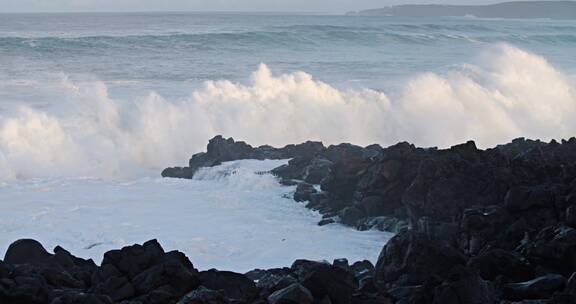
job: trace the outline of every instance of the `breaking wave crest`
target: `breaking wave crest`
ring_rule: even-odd
[[[415,45],[442,45],[446,43],[478,43],[487,44],[501,42],[524,44],[545,43],[570,46],[576,43],[575,27],[548,27],[547,31],[526,33],[522,34],[491,31],[488,27],[476,25],[462,25],[454,26],[430,24],[426,25],[398,24],[384,29],[367,27],[303,26],[279,27],[269,31],[257,31],[206,33],[182,33],[116,36],[110,35],[76,36],[44,36],[36,37],[0,36],[0,50],[9,53],[29,52],[47,54],[95,54],[112,50],[148,50],[170,45],[174,48],[199,51],[206,50],[220,50],[232,47],[237,48],[238,44],[248,47],[263,47],[274,48],[322,46],[335,43],[354,46],[388,46],[392,44]]]
[[[185,100],[170,101],[153,92],[142,98],[119,100],[110,97],[106,84],[98,81],[75,83],[63,78],[58,90],[63,98],[52,106],[40,109],[21,104],[17,109],[4,111],[0,118],[0,167],[3,179],[61,176],[126,177],[145,174],[157,174],[162,167],[185,163],[191,153],[203,150],[208,139],[217,134],[234,137],[255,144],[280,145],[314,139],[327,143],[350,142],[363,145],[374,143],[386,145],[401,141],[409,141],[421,146],[447,146],[470,139],[476,140],[480,146],[486,147],[521,136],[544,139],[565,138],[576,135],[576,86],[574,80],[548,63],[544,58],[509,45],[498,45],[474,62],[448,74],[424,73],[410,80],[395,94],[373,90],[343,90],[317,80],[305,72],[274,75],[264,63],[253,74],[250,84],[240,84],[225,80],[208,82]]]

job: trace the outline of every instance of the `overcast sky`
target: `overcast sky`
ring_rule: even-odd
[[[288,0],[0,0],[0,12],[43,12],[66,11],[307,11],[330,12],[344,12],[352,10],[381,7],[394,4],[415,3],[452,3],[456,4],[487,3],[500,2],[495,0],[412,0],[408,1],[394,0]]]

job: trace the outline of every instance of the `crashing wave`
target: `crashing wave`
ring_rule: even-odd
[[[407,82],[397,95],[368,89],[358,90],[342,90],[318,80],[304,72],[274,75],[264,63],[253,73],[251,84],[240,84],[225,80],[206,82],[203,88],[194,91],[188,100],[169,101],[156,93],[132,100],[118,100],[111,97],[105,83],[97,81],[75,83],[65,79],[53,90],[62,97],[58,103],[42,109],[21,105],[16,109],[5,109],[0,120],[0,168],[5,179],[57,176],[123,177],[158,174],[160,168],[188,158],[191,152],[202,150],[205,143],[215,134],[222,134],[257,144],[281,145],[308,140],[320,140],[326,143],[350,142],[361,145],[376,143],[386,145],[405,140],[421,146],[447,146],[473,138],[482,148],[522,136],[546,140],[573,136],[576,132],[576,86],[574,80],[539,56],[509,45],[498,45],[477,61],[445,75],[425,73]]]

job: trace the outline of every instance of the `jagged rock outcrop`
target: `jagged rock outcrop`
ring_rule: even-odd
[[[165,252],[158,242],[154,240],[105,253],[102,264],[98,266],[91,261],[77,258],[58,246],[51,254],[36,240],[18,240],[10,246],[6,253],[4,261],[0,261],[0,304],[74,304],[78,303],[95,304],[216,304],[239,303],[340,303],[344,304],[359,303],[390,303],[386,295],[374,289],[370,290],[360,286],[359,281],[367,281],[373,277],[374,268],[367,260],[349,266],[344,258],[333,263],[298,260],[289,268],[252,271],[246,274],[215,270],[198,271],[183,253],[177,251]]]
[[[318,143],[313,151],[293,156],[288,164],[272,170],[282,184],[296,186],[294,199],[323,214],[322,225],[338,222],[363,230],[375,228],[399,233],[383,248],[373,276],[359,283],[358,290],[377,290],[366,303],[385,293],[399,303],[501,303],[576,303],[576,188],[576,138],[548,143],[520,138],[484,151],[471,141],[445,149],[419,148],[404,142],[385,148],[375,145],[363,147],[346,144],[325,147]],[[281,153],[268,155],[287,156]]]
[[[206,152],[199,153],[192,156],[187,167],[174,167],[164,169],[161,175],[167,177],[191,179],[196,171],[203,167],[210,167],[218,165],[223,162],[246,159],[256,159],[260,160],[267,159],[286,159],[304,156],[308,157],[314,155],[319,151],[325,149],[322,143],[310,141],[297,145],[288,145],[282,148],[275,148],[267,145],[254,148],[248,144],[242,141],[236,141],[231,138],[226,139],[221,136],[216,136],[209,141]]]

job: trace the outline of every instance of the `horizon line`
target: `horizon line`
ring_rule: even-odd
[[[339,11],[339,12],[304,10],[275,11],[271,10],[117,10],[113,11],[107,10],[48,10],[44,11],[8,11],[0,12],[0,15],[19,14],[104,14],[143,13],[165,13],[176,14],[199,13],[230,14],[307,14],[311,15],[315,14],[328,15],[332,15],[345,14],[346,12]]]

